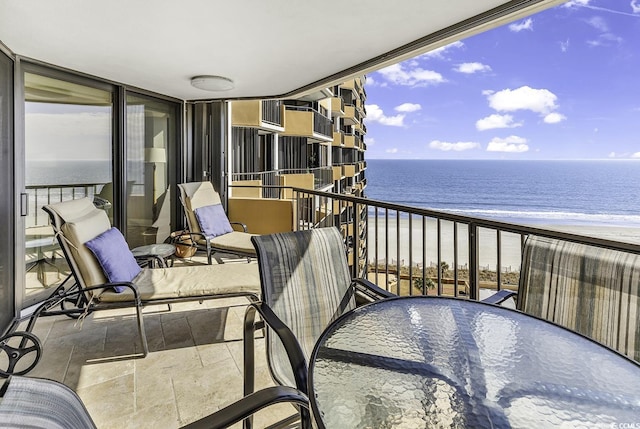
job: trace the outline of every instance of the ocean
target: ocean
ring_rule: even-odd
[[[524,161],[502,160],[386,160],[367,160],[365,195],[371,199],[471,216],[531,225],[572,225],[617,226],[640,228],[640,161],[603,160],[599,161]]]

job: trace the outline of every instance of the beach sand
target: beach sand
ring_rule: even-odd
[[[426,229],[423,230],[422,219],[413,219],[411,223],[409,219],[393,219],[389,219],[388,238],[385,234],[385,225],[384,218],[379,218],[377,224],[377,236],[375,218],[370,218],[368,226],[369,242],[368,262],[381,261],[385,259],[395,264],[399,257],[401,265],[409,265],[410,260],[416,265],[421,266],[423,262],[422,254],[423,242],[426,248],[426,257],[424,262],[428,266],[437,264],[437,222],[433,220],[426,221]],[[554,225],[538,225],[534,227],[614,240],[640,244],[640,228],[612,226]],[[502,248],[500,264],[503,272],[518,271],[520,263],[520,235],[511,233],[501,233]],[[497,239],[495,230],[480,229],[480,239],[479,256],[480,266],[495,271],[497,264]],[[441,260],[453,267],[454,257],[454,235],[452,222],[441,222]],[[468,233],[466,225],[458,225],[458,256],[457,265],[462,266],[468,263],[469,258]]]

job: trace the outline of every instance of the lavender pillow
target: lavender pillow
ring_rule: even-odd
[[[122,234],[117,228],[113,227],[103,233],[85,243],[85,244],[95,255],[107,278],[110,283],[121,282],[130,282],[141,271]],[[128,289],[124,286],[117,286],[113,288],[118,294]]]
[[[221,204],[217,204],[213,205],[203,206],[194,210],[201,230],[208,239],[232,232],[234,232]]]

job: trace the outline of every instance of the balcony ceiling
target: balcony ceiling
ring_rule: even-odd
[[[419,54],[467,36],[523,17],[562,2],[557,0],[404,0],[397,2],[386,0],[333,0],[313,1],[279,0],[262,1],[248,0],[219,1],[205,0],[112,0],[103,2],[80,0],[0,0],[0,41],[15,54],[105,79],[185,100],[302,95]],[[209,92],[191,87],[190,78],[197,75],[222,75],[235,81],[235,89],[224,92]]]

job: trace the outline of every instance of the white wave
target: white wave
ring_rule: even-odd
[[[488,217],[493,219],[510,220],[516,219],[521,220],[535,221],[536,223],[548,221],[559,222],[563,223],[576,222],[583,224],[618,225],[631,226],[640,225],[640,215],[633,215],[602,213],[587,213],[552,211],[527,211],[505,210],[481,209],[449,209],[431,208],[434,210],[475,217]]]

